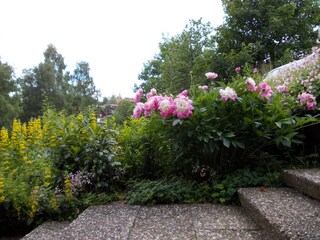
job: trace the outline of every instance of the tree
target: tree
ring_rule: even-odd
[[[124,121],[128,120],[128,118],[132,116],[134,107],[135,107],[134,103],[128,99],[122,99],[120,103],[118,105],[115,110],[114,116],[117,124],[123,124]]]
[[[144,68],[138,78],[144,82],[139,86],[135,86],[135,88],[142,87],[145,91],[149,91],[152,88],[156,88],[159,93],[169,93],[176,94],[190,87],[190,85],[198,83],[205,78],[203,73],[199,73],[194,67],[198,57],[204,54],[205,50],[211,49],[215,47],[212,34],[213,30],[209,23],[204,24],[201,19],[197,21],[191,20],[182,33],[174,37],[163,37],[164,42],[159,45],[160,49],[160,53],[156,55],[153,59],[144,64]]]
[[[320,8],[319,1],[309,0],[223,0],[222,2],[226,16],[224,24],[217,29],[217,39],[218,47],[217,52],[226,58],[224,59],[229,63],[226,57],[229,56],[229,60],[233,59],[230,53],[235,56],[242,52],[249,53],[247,61],[251,61],[257,66],[261,66],[267,61],[274,67],[284,64],[293,59],[299,59],[310,51],[316,40],[316,32],[313,30],[320,20]],[[291,53],[291,58],[288,58],[288,53]],[[250,60],[250,53],[254,57]]]
[[[73,75],[71,75],[72,93],[73,104],[73,108],[78,110],[81,109],[85,108],[91,105],[96,104],[98,103],[98,99],[100,92],[96,90],[95,83],[94,85],[93,79],[90,75],[90,68],[88,63],[83,61],[77,63],[77,67],[74,71]]]
[[[68,87],[68,82],[66,82],[64,78],[63,73],[66,67],[62,55],[58,53],[56,48],[51,44],[50,44],[44,53],[44,62],[39,64],[38,66],[28,70],[24,70],[22,78],[21,77],[20,82],[22,89],[22,100],[23,114],[21,117],[23,121],[28,121],[32,117],[37,117],[42,115],[42,107],[44,102],[55,108],[59,111],[64,109],[67,98],[65,94]]]
[[[37,117],[42,115],[42,108],[44,103],[58,111],[64,110],[67,114],[71,114],[77,112],[82,109],[96,103],[100,92],[96,90],[92,77],[90,75],[90,71],[89,64],[85,62],[79,62],[72,76],[68,71],[65,73],[66,66],[64,63],[64,58],[51,43],[44,53],[44,61],[32,69],[24,70],[23,75],[20,81],[22,92],[22,103],[23,113],[21,117],[22,121],[27,121],[32,117]]]
[[[13,77],[14,77],[14,72],[12,67],[6,63],[2,63],[0,58],[0,86],[1,84],[0,93],[0,127],[10,128],[13,119],[18,117],[20,113],[19,102],[20,98],[17,92],[17,87],[16,82]]]

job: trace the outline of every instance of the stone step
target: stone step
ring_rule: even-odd
[[[62,222],[54,221],[49,221],[42,224],[38,227],[22,238],[22,240],[47,240],[64,239],[68,233],[64,230],[68,228],[70,223],[66,221]]]
[[[254,219],[256,223],[264,229],[270,239],[297,239],[320,240],[320,201],[312,199],[304,195],[293,189],[287,188],[242,188],[237,190],[242,205],[250,216]]]
[[[287,186],[293,187],[294,188],[301,192],[306,194],[316,199],[320,200],[320,169],[300,169],[296,170],[285,170],[283,173],[283,180]]]
[[[253,240],[268,239],[265,234],[255,222],[250,217],[246,215],[244,209],[238,206],[229,206],[205,204],[177,205],[159,205],[147,207],[145,206],[136,206],[121,204],[107,204],[109,205],[93,206],[88,208],[66,228],[58,234],[56,234],[44,239],[56,240],[78,239],[85,240],[116,239],[137,240],[168,239],[217,239],[232,240],[237,239],[242,240]],[[43,239],[45,238],[38,238],[39,234],[32,238],[30,234],[28,239]]]

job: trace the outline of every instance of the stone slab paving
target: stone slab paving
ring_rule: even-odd
[[[235,206],[228,206],[205,204],[183,205],[159,205],[147,207],[143,206],[135,206],[120,204],[111,204],[107,205],[97,206],[90,207],[86,210],[66,228],[57,234],[53,234],[49,232],[48,238],[41,239],[64,240],[84,240],[88,239],[93,240],[123,239],[128,240],[149,240],[156,239],[160,240],[189,239],[221,239],[225,240],[232,239],[254,240],[267,239],[261,229],[246,215],[241,207]],[[32,231],[26,239],[39,239],[39,234],[34,236]],[[40,234],[45,237],[45,232]]]
[[[289,239],[296,240],[294,239],[320,240],[320,201],[312,199],[292,189],[286,188],[267,188],[262,191],[260,188],[243,188],[238,190],[239,197],[242,205],[248,212],[268,234],[269,238],[274,239]]]

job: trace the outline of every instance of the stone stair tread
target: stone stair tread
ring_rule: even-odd
[[[62,239],[58,237],[64,235],[64,229],[68,227],[70,223],[66,221],[61,222],[57,221],[49,221],[42,224],[36,228],[28,234],[21,239],[24,240],[36,240],[34,239],[41,240],[58,239]]]
[[[296,189],[316,199],[320,200],[320,169],[299,169],[295,170],[285,170],[283,173],[283,179],[286,184],[287,185]]]
[[[239,206],[229,206],[206,204],[186,204],[166,205],[144,206],[136,206],[121,204],[107,204],[109,205],[93,206],[88,208],[75,219],[68,227],[63,230],[66,234],[55,235],[47,239],[54,240],[73,240],[78,239],[84,240],[88,239],[92,240],[113,239],[139,240],[160,239],[216,239],[235,240],[233,239],[254,240],[267,239],[266,234],[261,229],[250,217],[246,215],[243,208]]]
[[[238,192],[242,206],[244,207],[252,218],[256,220],[259,225],[268,233],[269,238],[274,239],[306,239],[310,240],[315,239],[320,239],[320,202],[301,194],[293,189],[287,188],[240,188]]]

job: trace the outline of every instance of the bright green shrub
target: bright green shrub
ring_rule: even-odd
[[[115,139],[117,133],[114,129],[115,125],[109,120],[102,126],[98,125],[94,115],[88,115],[66,116],[62,113],[57,114],[49,109],[42,118],[34,119],[26,124],[22,124],[17,120],[13,121],[12,133],[3,128],[0,133],[0,206],[2,218],[31,223],[34,219],[38,222],[47,219],[60,219],[74,217],[89,204],[91,198],[88,194],[96,194],[97,199],[93,202],[104,201],[109,199],[99,193],[103,192],[113,194],[113,190],[117,187],[123,172],[119,162],[113,161],[118,152],[118,145]],[[85,204],[81,199],[86,198]]]
[[[53,165],[57,168],[60,175],[56,180],[58,184],[62,182],[62,180],[71,175],[84,183],[81,187],[87,188],[87,190],[99,191],[110,190],[112,183],[116,181],[121,175],[120,163],[113,160],[118,152],[118,145],[116,140],[117,132],[113,127],[113,123],[109,121],[105,121],[104,125],[99,125],[94,114],[90,114],[88,118],[80,113],[76,116],[69,116],[57,115],[49,112],[44,121],[50,125],[50,131],[55,134],[55,138],[59,140],[56,147],[51,149],[53,160]]]

